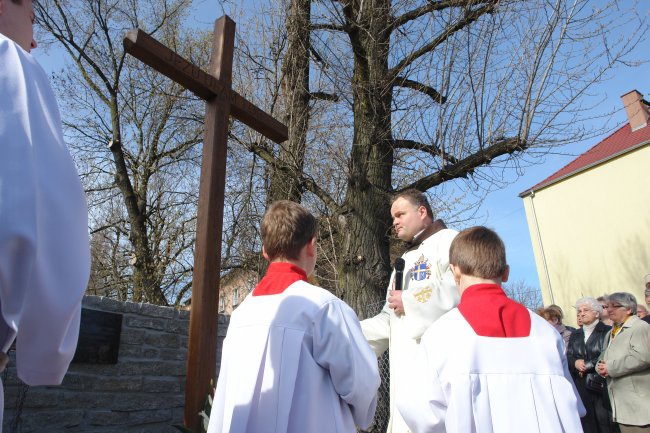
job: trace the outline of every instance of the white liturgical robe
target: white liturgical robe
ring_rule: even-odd
[[[389,348],[390,364],[390,419],[386,433],[408,433],[408,428],[396,408],[396,396],[401,385],[403,375],[412,368],[412,362],[421,336],[431,324],[458,304],[460,298],[449,265],[449,246],[458,232],[450,229],[442,229],[423,240],[417,248],[406,252],[402,257],[405,261],[405,266],[402,298],[405,314],[398,317],[386,303],[379,314],[361,322],[363,332],[378,357]],[[393,271],[388,290],[392,288],[395,275]]]
[[[373,420],[380,381],[376,358],[362,334],[357,317],[351,308],[327,291],[303,281],[296,281],[280,293],[266,296],[248,296],[232,315],[223,349],[223,356],[208,428],[208,433],[285,433],[317,433],[356,432],[355,424],[365,429]]]
[[[17,374],[27,385],[53,385],[61,383],[76,349],[82,300],[90,273],[90,256],[85,195],[69,152],[63,140],[59,110],[46,74],[31,55],[0,33],[0,306],[1,310],[0,339],[1,350],[6,353],[15,339]],[[0,403],[4,400],[0,390]]]
[[[483,337],[477,335],[457,307],[435,322],[423,335],[418,353],[398,395],[398,408],[413,433],[545,433],[558,432],[573,433],[582,432],[579,416],[584,415],[585,411],[568,371],[562,337],[544,319],[529,311],[531,318],[531,328],[529,337],[507,338]]]

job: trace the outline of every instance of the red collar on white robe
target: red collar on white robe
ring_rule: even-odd
[[[517,337],[526,337],[530,335],[531,325],[530,313],[524,306],[508,298],[502,288],[495,284],[478,284],[468,287],[462,294],[458,308],[461,314],[479,336],[508,338]]]
[[[273,262],[270,263],[266,274],[252,292],[252,296],[261,296],[279,294],[281,293],[292,284],[297,281],[307,281],[307,275],[305,271],[299,267],[290,263],[284,262]]]

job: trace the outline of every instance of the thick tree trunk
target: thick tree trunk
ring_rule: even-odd
[[[341,217],[343,242],[343,251],[340,262],[340,283],[344,290],[344,299],[362,316],[367,309],[367,305],[383,301],[390,272],[389,257],[389,234],[391,224],[389,197],[391,192],[393,154],[391,128],[391,87],[387,84],[389,36],[387,29],[390,15],[390,0],[372,0],[364,3],[349,3],[345,10],[354,57],[353,94],[354,130],[349,170],[348,188],[344,206],[349,212]]]
[[[128,174],[128,170],[122,148],[120,124],[117,106],[117,100],[113,99],[112,104],[112,133],[113,139],[110,147],[115,165],[115,182],[124,198],[130,225],[129,239],[133,247],[132,263],[133,267],[133,294],[132,301],[137,302],[148,302],[160,305],[168,305],[167,301],[156,278],[154,261],[150,249],[146,226],[146,194],[138,196],[135,191]]]
[[[309,86],[310,14],[311,0],[292,0],[287,13],[288,45],[287,53],[282,68],[284,78],[283,87],[287,109],[285,120],[288,127],[289,135],[288,141],[280,145],[279,160],[281,165],[271,167],[271,181],[268,194],[268,202],[284,199],[300,202],[304,188],[297,180],[303,171],[309,118],[310,91]]]

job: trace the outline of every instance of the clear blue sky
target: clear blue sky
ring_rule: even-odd
[[[555,149],[554,155],[548,155],[541,164],[527,168],[523,175],[504,188],[490,193],[479,210],[476,222],[495,229],[503,239],[506,245],[508,260],[511,267],[510,281],[522,280],[529,286],[539,288],[539,281],[535,264],[523,203],[518,194],[544,179],[596,144],[608,134]],[[646,99],[650,98],[650,35],[636,47],[630,58],[645,62],[633,67],[618,63],[611,72],[608,79],[594,86],[590,93],[596,98],[603,98],[604,102],[585,115],[590,118],[596,118],[599,123],[606,122],[610,132],[627,121],[625,111],[620,100],[620,96],[635,89],[644,95]],[[205,28],[211,28],[215,19],[223,15],[222,2],[215,0],[194,0],[190,26]],[[64,58],[57,50],[36,49],[33,53],[49,73],[62,67]],[[228,10],[246,8],[250,0],[240,0],[223,6]],[[614,112],[613,117],[603,119],[602,114]],[[648,18],[648,10],[639,12]],[[232,18],[238,19],[235,13]]]

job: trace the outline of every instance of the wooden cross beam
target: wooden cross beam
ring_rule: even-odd
[[[228,120],[231,115],[275,142],[280,143],[288,139],[287,127],[231,89],[235,30],[235,22],[226,15],[215,21],[211,61],[208,74],[142,31],[137,29],[129,31],[123,41],[125,51],[191,91],[206,101],[205,127],[200,182],[190,321],[184,420],[185,426],[198,432],[202,421],[199,415],[210,388],[210,382],[216,377],[216,353],[219,286],[228,129]]]

